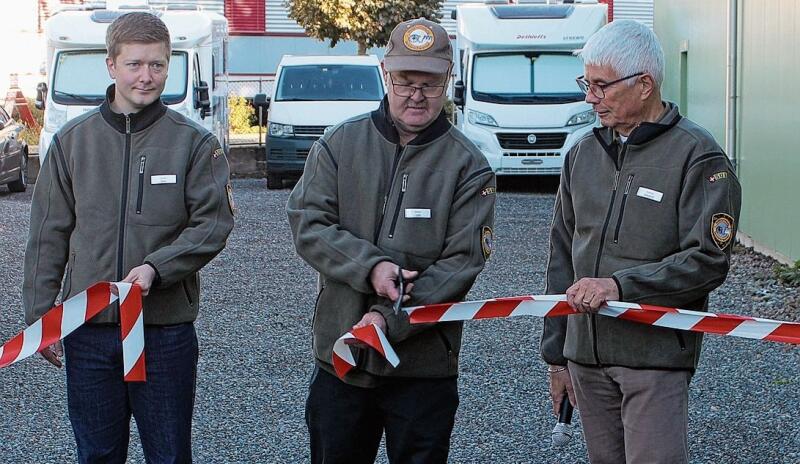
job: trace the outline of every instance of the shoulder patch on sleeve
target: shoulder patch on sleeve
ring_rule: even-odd
[[[733,238],[734,234],[734,218],[728,214],[722,213],[717,213],[712,216],[711,225],[711,236],[716,245],[723,250],[729,245]]]
[[[483,198],[484,197],[495,194],[496,192],[496,187],[491,186],[493,187],[487,187],[483,189],[482,190],[480,194]]]
[[[728,178],[728,172],[726,171],[722,171],[714,174],[708,177],[708,182],[713,183],[719,180],[726,179]]]
[[[212,153],[213,158],[217,158],[224,155],[224,151],[223,148],[219,147],[220,148],[215,149]]]
[[[488,260],[491,255],[493,251],[493,232],[491,228],[487,226],[483,226],[481,232],[481,245],[484,256],[484,258]]]

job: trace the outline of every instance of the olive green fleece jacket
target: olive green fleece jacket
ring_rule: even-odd
[[[599,128],[579,141],[566,157],[556,202],[550,240],[550,252],[547,270],[547,294],[559,294],[583,277],[614,278],[623,301],[707,311],[708,294],[725,281],[741,203],[740,186],[730,161],[708,132],[680,115],[675,104],[667,103],[659,122],[638,125],[624,144],[610,128]],[[545,320],[541,343],[542,357],[550,364],[564,365],[569,360],[586,365],[610,365],[636,368],[695,369],[699,360],[702,334],[656,327],[599,315],[580,314]]]
[[[157,101],[137,113],[126,116],[112,112],[108,103],[115,93],[111,85],[105,102],[98,108],[67,123],[54,137],[35,187],[32,201],[30,231],[25,255],[23,297],[26,319],[29,324],[43,315],[53,304],[63,283],[62,299],[68,298],[99,281],[120,281],[134,267],[147,263],[157,270],[156,283],[143,301],[144,324],[164,325],[195,321],[199,306],[199,270],[222,250],[233,225],[232,205],[229,201],[229,167],[224,153],[215,137],[203,128]],[[119,323],[119,312],[116,304],[97,315],[90,323]]]
[[[388,302],[377,297],[369,281],[371,269],[381,261],[390,261],[410,270],[420,271],[407,306],[462,300],[490,255],[495,197],[495,177],[484,157],[471,142],[448,122],[443,112],[427,129],[408,145],[401,146],[385,103],[375,112],[341,123],[312,146],[302,177],[290,195],[287,212],[298,254],[321,274],[313,324],[313,351],[317,365],[332,373],[331,356],[334,342],[371,310],[380,311],[387,321],[387,337],[399,355],[400,365],[394,369],[372,349],[360,350],[357,367],[344,378],[347,383],[367,387],[378,385],[385,377],[448,377],[457,375],[462,329],[462,323],[411,325],[405,312],[395,315]]]

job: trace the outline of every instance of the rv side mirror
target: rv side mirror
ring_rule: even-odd
[[[457,20],[457,10],[454,8],[455,9],[451,10],[451,15],[450,15],[452,20]]]
[[[266,96],[266,94],[256,94],[253,99],[253,106],[257,109],[262,108],[266,111],[269,107],[271,99],[270,97]]]
[[[206,81],[200,81],[195,90],[195,100],[194,105],[196,109],[201,109],[201,118],[203,119],[211,114],[211,107],[209,97],[209,87]]]
[[[460,107],[464,107],[464,84],[462,80],[460,80],[455,82],[453,92],[453,101],[456,106]]]
[[[44,82],[40,82],[36,88],[36,94],[35,107],[40,110],[44,110],[45,106],[46,99],[47,93],[47,84]]]

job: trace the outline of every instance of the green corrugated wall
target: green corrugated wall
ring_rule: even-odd
[[[738,173],[743,189],[743,205],[739,229],[760,245],[794,260],[800,260],[800,110],[800,0],[739,0],[739,36],[737,153]],[[683,110],[692,119],[708,129],[724,148],[725,142],[725,104],[728,0],[655,0],[655,30],[662,42],[667,60],[664,94],[666,99],[685,103]],[[682,64],[681,49],[688,41],[688,45]]]

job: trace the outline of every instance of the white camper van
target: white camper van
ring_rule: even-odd
[[[45,109],[43,129],[40,138],[39,153],[42,164],[53,136],[68,120],[89,111],[102,103],[107,87],[112,83],[105,65],[105,37],[107,28],[114,19],[123,14],[134,11],[146,11],[158,16],[166,25],[170,33],[172,48],[168,79],[161,100],[171,108],[194,120],[216,135],[225,150],[228,146],[227,77],[227,19],[219,14],[199,10],[192,6],[181,6],[153,9],[145,5],[135,8],[114,9],[96,8],[90,4],[60,10],[46,22],[48,82],[38,85],[36,106]]]
[[[574,80],[583,73],[582,61],[572,53],[583,46],[589,37],[607,23],[607,6],[594,0],[577,0],[573,2],[541,4],[461,4],[453,13],[457,22],[454,100],[459,109],[458,126],[483,151],[496,175],[556,175],[560,173],[565,153],[595,125],[596,116]]]

